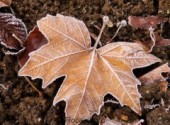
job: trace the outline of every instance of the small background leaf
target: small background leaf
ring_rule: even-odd
[[[164,18],[157,16],[149,16],[145,17],[135,16],[129,16],[128,19],[129,26],[130,24],[132,27],[138,29],[136,28],[145,29],[149,29],[150,27],[154,28],[158,25],[157,24],[163,23],[168,21],[168,18]]]
[[[29,53],[38,49],[43,45],[48,43],[48,42],[44,35],[39,31],[38,27],[34,27],[33,31],[30,32],[25,43],[25,49],[23,53],[22,53],[18,56],[20,65],[22,67],[26,62],[29,58],[29,54],[28,56]]]
[[[165,81],[165,79],[162,75],[162,73],[166,73],[170,72],[170,66],[169,68],[168,64],[164,64],[155,69],[147,73],[140,77],[139,76],[139,81],[140,79],[141,83],[146,84],[150,84],[155,82],[153,81]]]
[[[17,50],[22,48],[26,39],[27,33],[26,27],[25,26],[23,22],[19,19],[18,19],[11,14],[5,13],[0,13],[0,26],[1,24],[0,31],[0,38],[1,44],[5,45],[7,48],[11,49],[15,49]]]
[[[0,9],[1,7],[10,6],[12,2],[12,1],[13,0],[0,0]]]

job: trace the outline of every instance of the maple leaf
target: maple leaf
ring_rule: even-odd
[[[37,22],[39,29],[42,33],[47,39],[48,43],[44,45],[37,50],[32,52],[29,54],[30,58],[20,70],[19,73],[20,76],[31,76],[33,79],[40,78],[43,80],[42,87],[45,88],[50,84],[56,79],[62,76],[66,76],[64,81],[61,86],[57,94],[54,99],[53,103],[54,105],[58,102],[62,100],[66,100],[66,117],[76,119],[89,119],[94,112],[99,113],[99,108],[103,101],[104,96],[108,93],[112,94],[116,98],[117,98],[122,105],[127,105],[131,107],[135,112],[140,113],[140,105],[139,98],[141,97],[138,91],[137,87],[140,83],[138,79],[134,75],[132,71],[135,68],[147,66],[153,63],[161,61],[158,58],[150,54],[146,53],[141,45],[136,43],[122,42],[111,43],[98,49],[97,50],[96,46],[91,47],[91,41],[88,29],[83,22],[76,19],[72,17],[57,14],[57,16],[48,15]]]
[[[12,2],[12,1],[13,0],[0,0],[0,9],[1,7],[10,6]]]
[[[165,64],[164,64],[145,74],[140,77],[139,78],[139,79],[142,83],[147,84],[152,83],[154,81],[159,81],[157,80],[161,81],[165,81],[165,79],[162,75],[162,73],[166,73],[170,72],[170,68],[167,63]]]
[[[1,24],[0,31],[0,38],[1,44],[5,45],[7,48],[11,49],[15,49],[17,50],[22,48],[26,39],[27,33],[27,31],[25,25],[21,20],[16,18],[16,17],[11,14],[5,13],[0,13],[0,26]]]

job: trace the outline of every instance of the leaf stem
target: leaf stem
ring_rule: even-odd
[[[156,41],[156,37],[154,32],[154,28],[150,27],[149,30],[150,33],[150,37],[152,41],[153,42],[151,47],[150,48],[149,52],[151,52],[153,48],[155,45]]]
[[[39,95],[41,97],[43,97],[43,93],[39,90],[38,90],[34,84],[26,77],[24,77],[26,80],[31,86]]]
[[[13,7],[9,7],[12,14],[15,16],[15,13],[13,9],[11,8]]]
[[[0,84],[0,88],[1,87],[5,90],[9,89],[2,84]]]
[[[94,44],[94,49],[96,49],[98,44],[99,44],[100,39],[103,31],[106,25],[109,20],[109,17],[108,16],[104,16],[103,19],[103,24],[97,39],[95,45]]]

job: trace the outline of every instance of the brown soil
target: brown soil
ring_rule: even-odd
[[[102,23],[102,16],[107,14],[114,25],[112,28],[106,28],[101,39],[103,45],[105,45],[113,36],[117,28],[115,24],[123,19],[127,20],[128,16],[133,15],[137,16],[160,15],[167,18],[170,14],[170,4],[169,0],[47,0],[13,0],[12,9],[14,10],[16,17],[22,19],[29,31],[36,25],[36,21],[48,14],[56,15],[56,13],[60,13],[64,15],[70,15],[75,17],[84,21],[89,29],[89,31],[97,36],[100,30]],[[65,108],[65,101],[61,102],[55,106],[52,106],[53,99],[63,80],[63,78],[58,79],[45,89],[41,90],[41,80],[36,80],[32,82],[44,93],[44,97],[39,97],[38,93],[33,89],[23,77],[18,77],[17,75],[19,68],[16,56],[4,55],[0,46],[0,84],[4,84],[9,89],[5,90],[0,86],[0,124],[5,125],[64,125],[65,120],[65,116],[64,112]],[[132,123],[133,122],[140,119],[144,119],[143,125],[170,125],[170,113],[168,106],[170,103],[170,88],[166,93],[162,92],[159,82],[148,85],[143,85],[138,88],[142,96],[141,100],[142,112],[142,116],[137,115],[127,106],[122,107],[118,104],[114,103],[105,103],[101,109],[100,115],[94,114],[91,119],[82,121],[81,125],[96,125],[100,122],[102,118],[107,116],[111,119],[115,119],[122,122],[122,124]],[[145,30],[133,30],[131,26],[127,26],[121,29],[114,41],[123,41],[144,40],[150,36]],[[166,61],[169,61],[170,55],[169,47],[155,47],[152,53]],[[163,35],[166,38],[170,37],[169,23],[165,23]],[[107,95],[104,100],[111,99],[116,100],[111,95]],[[6,12],[5,8],[0,10]]]

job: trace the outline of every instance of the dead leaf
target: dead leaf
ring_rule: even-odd
[[[105,46],[98,49],[91,47],[91,41],[90,37],[89,32],[84,23],[72,17],[64,16],[57,14],[57,16],[52,16],[48,15],[37,22],[39,29],[42,33],[47,39],[48,43],[37,50],[32,52],[29,54],[30,58],[29,59],[24,66],[20,69],[19,74],[21,76],[30,76],[34,79],[39,78],[43,79],[42,87],[44,88],[51,84],[54,80],[62,76],[66,76],[64,82],[61,86],[53,102],[54,105],[62,100],[66,100],[66,117],[74,119],[89,119],[93,113],[99,113],[99,109],[102,104],[104,96],[108,93],[112,94],[116,98],[117,98],[122,105],[127,105],[131,107],[134,111],[140,114],[140,105],[139,98],[141,97],[136,86],[141,84],[131,71],[135,68],[147,66],[161,60],[156,57],[146,53],[141,45],[136,43],[121,42],[111,43]],[[65,124],[71,124],[70,122]]]
[[[151,40],[148,40],[142,43],[143,44],[147,47],[145,48],[148,48],[148,52],[151,52],[154,46],[159,44],[162,45],[160,44],[164,45],[162,44],[166,45],[170,45],[168,42],[169,42],[168,39],[157,40],[158,38],[154,32],[154,30],[157,26],[158,24],[162,24],[168,21],[168,18],[164,18],[159,16],[149,16],[145,17],[137,16],[130,16],[129,15],[128,20],[129,25],[130,25],[134,28],[146,29],[149,30],[150,34],[150,36]]]
[[[137,43],[142,45],[145,51],[150,53],[150,49],[153,48],[154,45],[153,44],[152,40],[141,41],[139,40],[133,40],[133,42]]]
[[[155,44],[151,39],[143,41],[137,40],[132,41],[138,43],[142,44],[145,49],[145,51],[151,52],[153,48],[153,47],[158,46],[156,47],[170,46],[170,39],[166,39],[164,38],[159,35],[157,34],[159,33],[154,33],[155,39]]]
[[[155,45],[158,46],[170,46],[170,39],[166,39],[162,37],[156,33],[155,32],[156,41]]]
[[[162,75],[162,73],[166,73],[170,72],[170,68],[167,63],[165,64],[164,64],[153,70],[147,73],[140,77],[139,76],[139,81],[140,79],[141,83],[145,84],[149,84],[154,82],[155,81],[165,81],[165,79]]]
[[[122,125],[121,122],[117,122],[116,120],[112,119],[112,120],[108,118],[107,117],[103,123],[100,123],[100,125]]]
[[[0,0],[0,9],[1,7],[10,6],[12,2],[12,1],[13,0]]]
[[[150,27],[154,28],[158,25],[157,24],[163,23],[168,21],[168,18],[164,18],[159,16],[149,16],[145,17],[135,16],[129,16],[128,19],[129,26],[130,24],[132,27],[138,29],[136,28],[145,29],[149,29]]]
[[[155,69],[147,73],[140,77],[139,76],[139,80],[140,80],[142,84],[152,84],[156,82],[159,82],[161,86],[161,91],[166,92],[167,90],[168,82],[167,82],[165,77],[163,77],[162,73],[169,73],[170,71],[170,66],[169,68],[168,64],[164,64]]]
[[[170,39],[166,39],[163,38],[155,44],[158,46],[170,46]]]
[[[26,27],[25,26],[23,22],[19,19],[18,19],[11,14],[5,13],[0,13],[0,26],[1,24],[0,31],[0,38],[1,44],[5,45],[7,48],[11,49],[15,49],[17,50],[22,48],[26,39],[27,33]]]
[[[141,124],[145,121],[141,119],[142,120],[137,120],[131,123],[123,122],[119,121],[121,122],[119,122],[114,119],[112,119],[106,118],[104,122],[99,124],[102,125],[143,125]]]
[[[34,28],[29,34],[27,38],[24,46],[25,48],[24,52],[19,55],[18,54],[18,59],[21,67],[26,63],[29,58],[29,54],[28,56],[29,53],[38,49],[43,45],[48,43],[47,39],[45,38],[43,34],[39,31],[38,27],[34,27]]]

